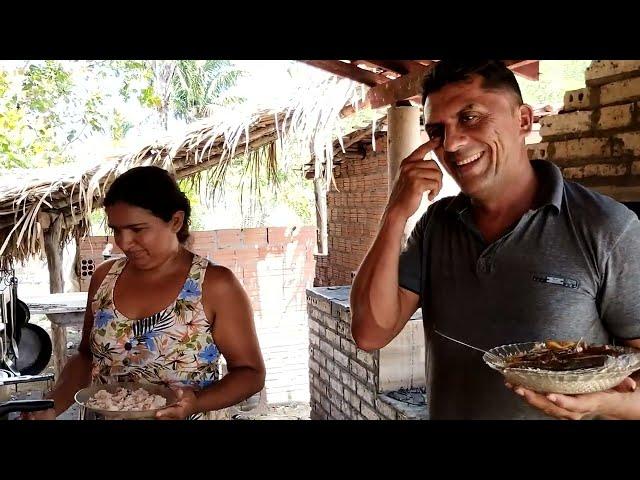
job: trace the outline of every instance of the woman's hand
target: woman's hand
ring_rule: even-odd
[[[178,399],[176,403],[161,410],[156,413],[156,418],[160,420],[183,420],[187,418],[191,415],[197,412],[197,397],[193,389],[187,386],[182,386],[178,387],[171,387],[176,393]]]
[[[612,389],[600,392],[576,395],[550,394],[537,393],[517,385],[504,384],[523,398],[526,402],[550,416],[560,419],[578,420],[598,417],[611,418],[608,413],[616,410],[617,404],[621,401],[623,396],[628,395],[636,390],[636,383],[631,377],[627,377],[617,386]]]

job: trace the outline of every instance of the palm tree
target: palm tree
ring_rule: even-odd
[[[158,121],[164,130],[168,130],[169,116],[179,118],[189,122],[208,116],[209,112],[208,107],[243,102],[244,98],[232,97],[227,94],[244,72],[227,60],[127,60],[109,62],[112,69],[119,75],[124,76],[120,93],[126,100],[133,89],[137,90],[139,103],[156,111]]]
[[[242,103],[245,98],[229,96],[229,91],[236,83],[243,72],[227,60],[207,60],[201,61],[183,60],[177,62],[176,69],[172,81],[172,95],[173,99],[172,106],[175,116],[189,122],[208,116],[211,107]]]
[[[170,114],[189,122],[208,116],[208,107],[242,101],[240,98],[232,98],[225,95],[228,90],[235,85],[242,72],[236,68],[227,60],[154,60],[142,62],[143,68],[147,68],[151,71],[150,80],[155,96],[155,106],[160,118],[160,123],[164,129],[168,131],[168,120]]]

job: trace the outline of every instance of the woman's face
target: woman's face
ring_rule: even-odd
[[[130,262],[138,269],[151,269],[164,262],[178,250],[179,244],[176,234],[182,226],[185,212],[180,211],[176,212],[168,223],[156,216],[149,210],[122,202],[118,202],[105,208],[108,221],[108,226],[112,229],[115,242],[125,254]]]

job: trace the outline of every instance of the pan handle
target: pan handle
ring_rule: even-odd
[[[54,408],[54,400],[15,400],[0,404],[0,417],[12,412],[29,412],[45,410]]]

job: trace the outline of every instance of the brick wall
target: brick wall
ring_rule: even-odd
[[[576,181],[621,201],[640,201],[640,60],[599,60],[592,62],[585,72],[585,88],[566,92],[564,99],[564,108],[559,114],[542,118],[540,134],[543,142],[529,146],[529,158],[541,158],[551,160],[561,168],[565,178]]]
[[[309,319],[309,366],[311,415],[313,419],[397,419],[396,412],[392,407],[384,404],[381,409],[376,401],[378,389],[378,370],[379,352],[369,353],[357,349],[350,333],[350,316],[348,306],[339,304],[313,292],[308,292],[307,303]]]
[[[378,229],[380,219],[386,205],[388,195],[387,146],[386,132],[376,132],[375,152],[369,138],[352,145],[340,157],[341,163],[334,168],[335,185],[327,195],[328,221],[328,256],[316,256],[316,276],[314,284],[320,286],[351,284],[352,271],[356,271],[374,239]]]
[[[365,419],[369,420],[388,419],[392,420],[409,418],[406,411],[384,401],[385,382],[390,385],[389,380],[398,381],[397,377],[385,379],[381,375],[381,356],[385,355],[385,350],[369,353],[357,348],[351,335],[351,318],[348,303],[349,287],[340,287],[336,291],[318,287],[307,290],[307,307],[309,319],[309,374],[311,415],[313,419]],[[405,368],[408,363],[416,363],[420,365],[419,369],[424,372],[424,349],[414,353],[411,348],[405,348],[405,354],[413,356],[413,361],[408,361],[405,355],[398,355],[395,359],[388,358],[386,369],[405,369],[407,375],[412,375],[411,370]],[[407,328],[389,345],[390,352],[397,352],[397,346],[407,345],[407,335],[412,335],[415,328]],[[404,387],[424,386],[424,375],[413,384],[405,378],[401,383]],[[422,337],[422,322],[410,322],[412,327],[414,323]]]
[[[309,372],[312,419],[397,419],[412,418],[408,412],[386,401],[382,393],[402,387],[424,387],[424,338],[421,318],[411,322],[388,346],[373,354],[357,349],[350,333],[350,313],[348,305],[348,294],[353,272],[357,270],[376,235],[388,196],[387,138],[386,131],[376,131],[375,151],[369,134],[337,155],[334,169],[335,185],[327,194],[328,226],[328,255],[316,257],[316,272],[313,289],[307,291],[309,323]],[[322,287],[339,288],[342,293],[332,292]],[[449,188],[445,194],[452,194]]]
[[[243,284],[251,300],[255,315],[256,327],[267,370],[266,388],[268,403],[309,400],[308,355],[308,327],[305,289],[312,284],[315,270],[313,254],[315,247],[315,227],[270,227],[252,229],[193,232],[189,248],[197,253],[231,269]],[[101,253],[107,241],[107,237],[88,237],[82,241],[80,255],[84,274],[81,278],[81,289],[86,292],[94,266],[103,261]],[[113,255],[123,253],[114,246]]]

